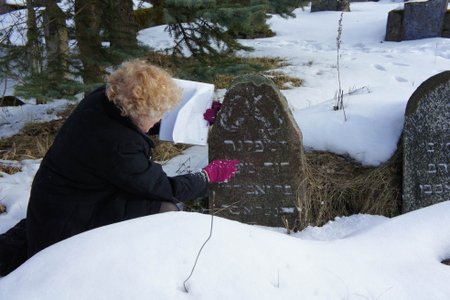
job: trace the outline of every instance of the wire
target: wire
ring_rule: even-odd
[[[187,283],[193,274],[197,264],[198,260],[203,249],[206,244],[208,243],[212,236],[213,228],[213,221],[214,215],[212,212],[211,215],[210,230],[208,238],[205,241],[201,247],[197,255],[196,259],[189,276],[186,279],[183,283],[185,291],[187,294],[189,292],[187,287]],[[215,192],[213,190],[213,198],[212,196],[213,202],[213,207],[214,205]]]

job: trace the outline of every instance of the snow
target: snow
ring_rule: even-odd
[[[103,227],[70,238],[41,251],[8,276],[0,279],[0,299],[259,299],[393,299],[397,300],[450,299],[450,267],[439,262],[450,257],[450,200],[393,218],[371,215],[356,215],[337,218],[320,227],[309,227],[300,232],[287,235],[284,229],[252,226],[214,216],[212,235],[202,252],[185,292],[183,284],[191,271],[200,248],[209,235],[211,216],[196,213],[176,212],[145,217]],[[286,97],[303,134],[305,147],[348,155],[366,165],[377,166],[391,157],[402,130],[404,110],[409,97],[422,82],[434,74],[450,69],[450,39],[434,38],[403,42],[383,42],[387,12],[404,4],[385,0],[378,2],[355,2],[351,4],[352,12],[343,14],[343,27],[340,64],[345,107],[348,120],[344,120],[343,111],[332,111],[334,93],[337,89],[336,40],[339,12],[325,12],[309,13],[309,9],[295,11],[297,19],[271,17],[270,24],[277,35],[271,38],[241,41],[255,48],[254,53],[240,53],[255,56],[268,55],[286,58],[290,65],[279,70],[305,80],[302,87],[281,91]],[[41,160],[26,160],[19,162],[1,162],[22,166],[22,171],[14,175],[0,174],[0,203],[6,205],[8,212],[0,216],[0,232],[6,231],[25,215],[32,180]],[[17,133],[26,121],[52,119],[65,102],[55,102],[44,105],[27,104],[21,107],[3,109],[0,113],[0,137]],[[207,147],[195,146],[165,164],[163,169],[170,175],[195,171],[207,164]],[[139,40],[161,49],[171,44],[170,39],[160,26],[140,31]],[[224,90],[218,90],[216,96],[223,99]]]
[[[283,57],[291,64],[279,70],[289,75],[298,77],[304,80],[304,85],[300,87],[281,91],[286,97],[303,134],[303,141],[306,148],[347,155],[366,165],[376,166],[388,160],[394,152],[402,130],[405,106],[412,93],[425,80],[434,75],[450,68],[450,39],[434,38],[401,42],[383,42],[384,38],[388,12],[402,5],[394,2],[351,3],[352,11],[343,15],[343,26],[340,65],[343,92],[351,94],[344,96],[345,109],[348,121],[344,120],[343,111],[333,111],[334,97],[338,87],[336,63],[336,41],[339,12],[320,12],[310,13],[308,8],[295,10],[296,18],[285,19],[274,15],[270,21],[272,30],[276,32],[276,37],[251,40],[240,40],[244,45],[251,46],[256,50],[251,53],[242,53],[242,55]],[[173,42],[164,30],[164,25],[141,31],[137,39],[157,49],[163,49],[173,46]]]
[[[0,137],[5,138],[19,133],[25,124],[33,122],[46,122],[58,119],[56,115],[57,113],[62,111],[67,108],[67,104],[71,102],[67,100],[61,100],[42,105],[26,104],[21,106],[11,107],[4,107],[0,108]]]
[[[441,259],[450,255],[450,232],[449,201],[437,205],[391,219],[385,219],[368,228],[363,226],[345,238],[317,241],[304,239],[216,217],[213,221],[213,232],[211,240],[207,243],[192,276],[186,284],[188,292],[185,292],[183,283],[190,273],[199,249],[209,234],[211,216],[194,213],[174,212],[136,219],[87,232],[61,242],[40,252],[17,270],[0,281],[0,299],[259,299],[448,299],[450,294],[450,268],[440,263]],[[355,230],[354,224],[347,224],[351,227],[336,226],[336,230]]]
[[[6,0],[5,3],[11,5],[26,6],[26,1],[24,0]]]

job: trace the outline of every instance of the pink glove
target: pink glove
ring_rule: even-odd
[[[203,170],[207,175],[208,179],[210,183],[224,182],[231,178],[235,173],[237,169],[236,167],[239,161],[237,160],[214,160],[206,166]]]
[[[211,108],[207,109],[203,116],[206,121],[208,121],[209,125],[212,125],[214,122],[216,118],[217,114],[220,109],[222,104],[218,101],[213,101]]]

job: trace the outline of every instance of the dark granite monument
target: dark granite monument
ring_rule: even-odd
[[[417,39],[441,36],[444,20],[445,13],[447,9],[448,0],[429,0],[424,2],[410,2],[405,4],[404,8],[403,31],[404,29],[403,38],[405,40],[413,40]]]
[[[434,37],[445,36],[446,14],[447,10],[448,0],[430,0],[426,1],[411,1],[404,4],[404,9],[389,11],[385,40],[390,41],[394,41],[411,40]]]
[[[450,147],[450,70],[436,75],[423,82],[411,96],[406,107],[403,138],[403,200],[402,211],[407,212],[450,199],[449,163]]]
[[[227,183],[218,184],[212,187],[210,196],[214,192],[214,206],[220,216],[252,224],[271,226],[284,226],[283,218],[288,221],[289,226],[293,227],[298,217],[297,207],[303,196],[304,168],[304,156],[301,132],[291,113],[286,100],[270,79],[255,74],[238,78],[227,92],[221,109],[209,136],[209,160],[220,159],[239,159],[238,171],[235,176]]]
[[[318,1],[313,1],[311,5],[311,12],[328,11],[340,11],[349,12],[350,10],[350,1],[348,0],[316,0]]]

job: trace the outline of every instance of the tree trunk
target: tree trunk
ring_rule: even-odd
[[[68,31],[65,23],[66,19],[64,12],[60,8],[55,1],[49,0],[45,1],[44,24],[44,28],[46,44],[47,69],[48,75],[50,80],[60,81],[62,79],[67,77],[68,62],[67,61],[69,52],[68,43]]]
[[[134,15],[133,6],[133,2],[130,0],[101,0],[104,14],[103,19],[105,23],[105,28],[109,35],[110,47],[112,51],[116,54],[115,61],[120,63],[121,57],[125,57],[136,49],[137,49],[137,26]]]
[[[101,82],[104,71],[102,64],[104,60],[100,34],[100,26],[99,21],[101,17],[99,13],[98,0],[76,0],[75,5],[75,18],[76,34],[80,55],[80,59],[83,65],[82,73],[84,84],[92,84]]]
[[[33,0],[27,0],[26,3],[28,15],[27,22],[27,28],[28,26],[27,35],[27,45],[26,49],[27,49],[30,61],[31,73],[32,76],[36,76],[38,74],[42,72],[42,50],[40,46],[39,39],[39,32],[37,27],[36,18],[36,13],[33,6]]]

